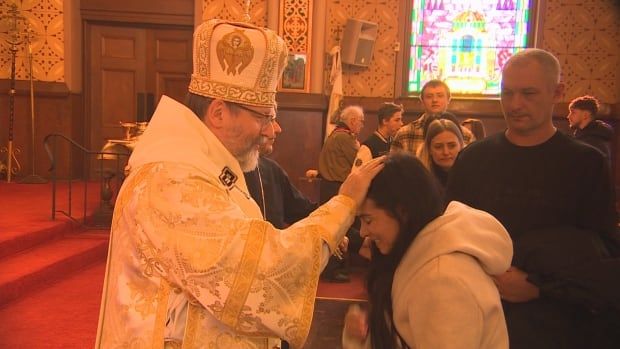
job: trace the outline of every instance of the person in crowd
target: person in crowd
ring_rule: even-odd
[[[447,184],[449,172],[453,165],[458,154],[464,146],[463,138],[460,127],[448,118],[432,120],[425,128],[425,141],[417,155],[425,167],[433,174],[440,184],[443,192]]]
[[[242,172],[254,169],[258,161],[260,144],[275,138],[277,126],[275,110],[276,89],[286,62],[287,50],[284,41],[272,31],[248,24],[214,19],[202,23],[195,29],[193,72],[185,105],[163,96],[148,126],[129,159],[130,172],[117,197],[111,230],[110,245],[96,344],[96,348],[274,348],[285,338],[295,349],[303,346],[310,327],[319,273],[351,224],[373,175],[382,168],[382,159],[370,162],[343,183],[338,194],[306,218],[281,231],[262,219],[259,207],[250,196]]]
[[[365,118],[363,109],[359,106],[346,106],[340,114],[335,128],[326,140],[321,150],[319,160],[319,175],[321,176],[320,189],[320,203],[325,202],[338,192],[338,188],[351,171],[354,160],[360,145],[357,138],[364,125]],[[322,275],[324,280],[334,282],[346,282],[350,281],[348,263],[348,255],[345,255],[346,260],[337,255],[331,258]],[[355,238],[356,233],[356,229],[352,228],[347,234],[351,240],[353,249],[356,250],[362,243]]]
[[[614,130],[610,125],[601,120],[596,119],[599,109],[599,102],[595,97],[586,95],[573,99],[569,105],[569,113],[567,116],[570,128],[574,131],[574,137],[579,140],[597,148],[603,153],[609,162],[611,161],[611,155],[610,144],[614,136]]]
[[[342,341],[344,349],[371,348],[456,348],[497,349],[508,348],[508,337],[499,294],[492,277],[504,273],[510,266],[512,254],[512,241],[502,225],[488,213],[474,209],[455,201],[445,207],[437,183],[417,158],[407,153],[390,153],[383,168],[372,181],[366,198],[359,213],[362,222],[361,235],[370,238],[372,255],[367,283],[369,312],[354,306],[346,315]]]
[[[424,126],[428,119],[436,117],[447,111],[451,96],[449,87],[446,83],[440,80],[429,80],[422,88],[420,96],[424,112],[419,118],[400,128],[396,134],[391,144],[391,151],[401,150],[416,155],[424,142]],[[468,129],[461,127],[465,145],[469,144],[475,140],[474,136]]]
[[[609,268],[608,259],[619,256],[620,240],[616,231],[617,219],[607,163],[600,152],[558,131],[552,121],[554,105],[562,98],[564,87],[560,80],[561,73],[559,60],[548,51],[530,48],[520,51],[509,58],[503,68],[501,87],[501,105],[507,127],[505,131],[476,142],[461,151],[451,171],[446,195],[448,200],[455,200],[492,214],[505,226],[514,242],[514,257],[511,269],[494,279],[503,301],[511,349],[574,348],[618,348],[616,331],[611,329],[608,315],[615,310],[610,305],[617,301],[619,278],[612,277],[620,268]]]
[[[280,126],[274,123],[274,137],[261,144],[260,155],[257,167],[251,171],[244,172],[244,177],[250,194],[261,210],[262,216],[274,226],[279,229],[283,229],[307,216],[318,207],[318,204],[311,201],[297,188],[292,184],[286,171],[274,160],[267,157],[273,152],[273,143],[277,134],[281,132]]]
[[[322,179],[321,188],[320,201],[324,202],[330,198],[337,192],[338,188],[350,172],[356,155],[360,147],[357,137],[364,125],[364,110],[359,106],[347,106],[342,111],[335,128],[326,140],[320,152],[318,172]]]
[[[481,119],[473,118],[466,118],[460,125],[472,132],[473,135],[475,140],[480,140],[486,137],[486,130],[484,124]]]
[[[365,162],[371,159],[389,153],[391,142],[397,131],[403,126],[402,115],[404,111],[403,106],[385,101],[379,109],[377,114],[378,122],[377,130],[362,143],[357,153],[352,170],[360,166]]]

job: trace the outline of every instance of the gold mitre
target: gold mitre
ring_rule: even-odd
[[[195,94],[237,103],[265,107],[275,106],[275,99],[276,89],[284,69],[288,52],[285,42],[274,32],[266,28],[260,28],[248,23],[233,22],[216,19],[212,19],[204,22],[197,27],[194,33],[194,44],[193,71],[189,87],[189,91]]]

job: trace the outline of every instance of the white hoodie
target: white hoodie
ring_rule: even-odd
[[[490,276],[504,273],[511,266],[512,252],[512,242],[505,228],[490,214],[467,206],[454,200],[448,206],[444,214],[431,222],[421,230],[404,256],[396,270],[392,287],[393,319],[398,332],[411,349],[508,349],[508,335],[499,294]],[[343,332],[343,348],[348,349],[370,348],[370,337],[361,343]]]
[[[454,200],[448,206],[446,212],[422,229],[404,256],[395,273],[392,289],[393,314],[396,327],[403,339],[412,349],[471,348],[481,348],[495,349],[508,348],[508,335],[499,294],[491,276],[501,274],[510,267],[512,256],[512,242],[509,235],[501,223],[488,213],[467,206]]]

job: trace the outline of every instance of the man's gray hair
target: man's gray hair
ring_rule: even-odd
[[[361,106],[353,105],[352,106],[348,106],[343,109],[340,115],[340,119],[339,121],[344,123],[349,126],[352,120],[359,119],[364,113],[363,109]]]
[[[524,64],[532,60],[534,60],[542,66],[550,82],[554,85],[560,84],[561,72],[561,66],[559,60],[551,53],[545,50],[536,48],[528,48],[518,52],[511,56],[502,69],[503,71],[511,65],[517,65]]]

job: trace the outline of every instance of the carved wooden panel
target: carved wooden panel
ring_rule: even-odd
[[[5,17],[11,4],[17,4],[20,14],[30,26],[34,33],[34,38],[32,43],[33,61],[33,79],[43,81],[64,81],[64,37],[63,0],[44,0],[28,1],[6,0],[0,2],[0,18]],[[0,78],[10,78],[10,66],[11,56],[9,50],[6,22],[0,25]],[[20,44],[16,56],[16,80],[29,80],[28,50],[25,44]],[[20,23],[20,31],[25,31],[24,23]]]
[[[203,20],[206,20],[216,18],[234,21],[241,21],[244,16],[244,6],[245,0],[203,0]],[[251,18],[250,22],[258,26],[266,27],[267,25],[266,0],[251,0],[250,16]]]
[[[370,66],[366,69],[343,69],[343,90],[345,96],[386,97],[390,98],[394,96],[394,82],[396,61],[397,57],[394,48],[397,42],[399,24],[397,20],[403,4],[402,1],[372,1],[341,0],[341,1],[327,1],[327,26],[326,51],[338,44],[338,40],[342,39],[342,34],[347,18],[354,18],[378,23],[378,33]]]
[[[546,17],[543,22],[543,38],[542,47],[554,53],[560,60],[563,71],[562,78],[566,85],[565,101],[569,101],[578,96],[586,94],[593,94],[605,103],[616,103],[620,102],[620,22],[620,9],[616,1],[608,0],[592,0],[580,1],[564,0],[562,1],[546,1],[545,13]]]
[[[280,0],[280,7],[279,34],[287,44],[289,52],[288,61],[280,85],[280,89],[284,89],[296,92],[309,92],[310,88],[310,78],[312,31],[312,14],[313,0]]]

